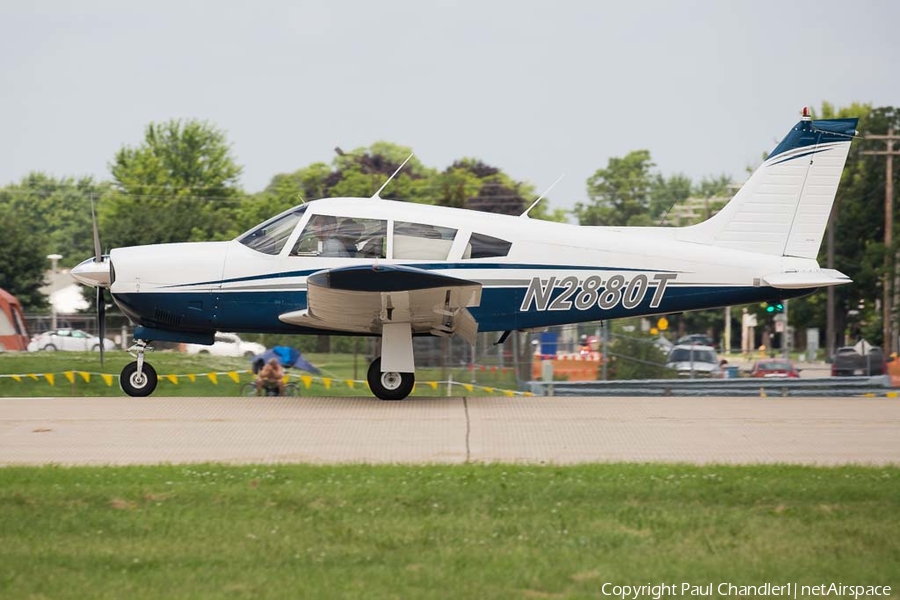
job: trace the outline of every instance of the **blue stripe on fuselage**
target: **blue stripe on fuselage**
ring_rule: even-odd
[[[224,331],[270,333],[323,333],[315,330],[304,329],[278,321],[278,315],[306,308],[306,291],[262,291],[224,293],[208,292],[128,293],[114,295],[116,302],[132,320],[144,326],[170,330],[194,332]],[[654,314],[662,314],[796,297],[808,294],[813,290],[775,290],[769,287],[683,286],[668,286],[658,308],[650,309],[655,286],[651,286],[641,303],[631,310],[619,305],[606,311],[595,306],[583,311],[573,307],[566,310],[537,310],[533,304],[528,311],[520,311],[526,291],[526,287],[487,287],[483,288],[481,305],[470,309],[479,326],[479,331],[504,331]],[[555,299],[565,291],[557,287],[550,298]]]

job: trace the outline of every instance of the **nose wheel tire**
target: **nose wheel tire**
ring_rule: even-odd
[[[367,373],[367,380],[370,388],[374,395],[382,400],[401,400],[407,397],[412,391],[415,381],[415,377],[414,373],[410,373],[388,372],[382,373],[381,368],[381,358],[377,358],[371,363]]]
[[[153,367],[148,363],[144,362],[141,374],[137,374],[137,361],[133,361],[124,367],[120,375],[120,385],[123,391],[130,396],[135,397],[141,397],[150,395],[156,388],[158,381],[157,373]]]

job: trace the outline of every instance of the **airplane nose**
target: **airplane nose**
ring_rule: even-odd
[[[71,270],[71,275],[80,283],[93,287],[109,287],[111,279],[111,264],[108,256],[104,256],[101,262],[97,262],[92,258],[84,260]]]

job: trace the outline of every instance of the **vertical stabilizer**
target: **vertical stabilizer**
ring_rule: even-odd
[[[677,235],[678,239],[722,247],[775,255],[816,259],[857,123],[857,119],[812,120],[805,115],[794,127],[725,207],[710,219],[697,225],[682,228]]]

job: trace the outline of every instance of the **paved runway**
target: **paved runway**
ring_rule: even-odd
[[[0,465],[29,464],[97,465],[214,462],[241,463],[412,463],[515,462],[519,463],[640,462],[656,461],[702,463],[900,464],[900,399],[872,398],[422,398],[390,403],[368,398],[147,398],[0,398]]]

